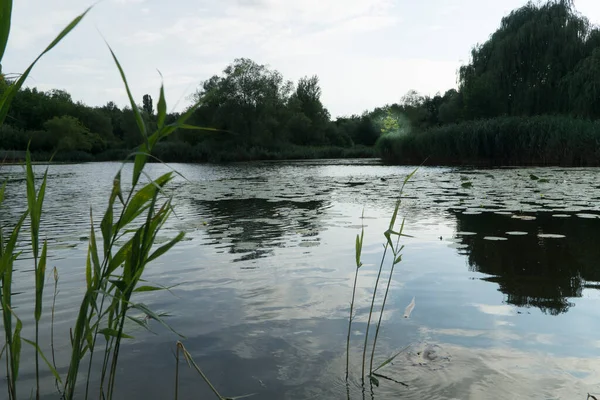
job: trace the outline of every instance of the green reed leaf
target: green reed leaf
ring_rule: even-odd
[[[168,183],[172,178],[172,173],[168,172],[142,188],[133,196],[126,208],[120,223],[121,228],[125,226],[132,221],[144,211],[148,208],[148,204],[154,197],[159,189]]]
[[[107,274],[110,275],[120,266],[124,263],[127,258],[128,258],[132,248],[133,243],[133,239],[130,239],[120,248],[110,261],[107,271]]]
[[[406,346],[399,351],[397,353],[390,357],[377,367],[373,372],[376,372],[384,367],[389,364],[396,358],[410,347],[410,345],[409,345],[407,346]]]
[[[32,346],[33,346],[36,351],[41,357],[48,367],[50,371],[58,382],[62,384],[62,380],[56,369],[53,366],[46,357],[42,351],[36,343],[27,339],[23,338],[23,342],[24,341]]]
[[[379,387],[380,383],[378,379],[374,376],[373,375],[369,375],[370,382],[376,386]]]
[[[138,287],[133,291],[136,292],[144,292],[161,291],[166,290],[166,288],[154,286],[150,286],[146,285],[147,286],[142,286]]]
[[[182,335],[176,331],[162,319],[159,315],[155,313],[144,304],[140,303],[137,304],[131,303],[131,307],[132,307],[142,312],[153,319],[157,321],[166,328],[181,338],[185,338],[186,337]]]
[[[144,122],[142,118],[136,103],[133,97],[124,72],[119,61],[114,52],[108,43],[106,43],[108,47],[118,69],[122,80],[126,90],[135,119],[143,139],[147,142],[148,138],[146,127]]]
[[[93,283],[97,282],[100,278],[101,270],[100,260],[99,258],[97,244],[94,226],[93,215],[91,208],[90,211],[90,227],[89,252],[90,252],[93,269]]]
[[[11,25],[12,5],[12,0],[0,0],[0,64],[1,62],[7,45],[10,32]],[[0,68],[0,75],[2,72]]]
[[[3,203],[5,195],[5,191],[7,184],[7,180],[5,180],[5,181],[0,188],[0,206]]]
[[[106,340],[108,340],[108,337],[121,338],[130,339],[134,339],[134,337],[130,335],[124,333],[124,332],[109,328],[105,328],[100,330],[97,332],[105,336]]]
[[[168,251],[176,244],[182,240],[184,238],[185,234],[184,232],[180,232],[178,235],[166,244],[160,247],[150,255],[147,260],[148,263],[156,259],[164,254]]]
[[[135,157],[132,184],[132,189],[136,186],[139,180],[141,173],[143,169],[146,164],[149,153],[148,147],[144,143],[140,148]]]
[[[21,333],[23,325],[22,322],[14,312],[11,308],[10,313],[15,317],[16,321],[15,331],[14,332],[11,345],[11,357],[13,358],[12,371],[12,378],[14,384],[18,381],[19,368],[20,366],[21,346],[22,348],[21,339]]]
[[[159,129],[163,128],[167,112],[167,109],[165,96],[164,89],[164,85],[162,82],[162,73],[161,76],[161,84],[160,91],[159,100],[157,104],[157,124]]]
[[[42,312],[42,300],[45,278],[46,267],[47,259],[47,240],[45,240],[43,244],[42,251],[40,259],[36,273],[36,291],[35,314],[35,320],[39,322]]]
[[[137,324],[145,329],[150,332],[154,334],[157,334],[151,330],[145,319],[135,318],[137,317],[126,316],[126,318]]]
[[[10,85],[0,98],[0,125],[3,123],[8,113],[12,101],[28,77],[32,69],[41,58],[52,49],[70,32],[76,27],[91,9],[91,6],[89,8],[70,22],[46,48],[20,76],[16,82]],[[9,26],[4,25],[6,14],[2,14],[2,29],[9,29]],[[7,8],[5,5],[2,10],[6,12]],[[1,0],[4,2],[8,0]]]

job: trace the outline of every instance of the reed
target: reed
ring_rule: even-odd
[[[597,145],[600,141],[600,122],[564,116],[547,116],[517,117],[502,117],[486,120],[469,121],[458,124],[451,124],[405,135],[387,135],[382,137],[377,144],[380,155],[388,163],[411,165],[420,163],[423,159],[428,158],[427,165],[525,166],[529,165],[550,166],[600,166],[600,152]]]
[[[68,400],[91,397],[90,383],[93,374],[101,376],[97,398],[110,399],[114,397],[121,341],[132,337],[124,331],[126,321],[130,320],[146,328],[145,319],[133,318],[129,312],[135,309],[176,333],[163,319],[144,304],[135,302],[135,294],[168,289],[161,286],[146,285],[143,277],[146,267],[152,262],[165,254],[184,237],[183,231],[158,248],[155,245],[157,235],[173,212],[172,199],[163,190],[175,176],[172,171],[154,179],[145,172],[145,167],[158,143],[178,129],[204,129],[185,124],[198,105],[194,105],[174,122],[166,124],[167,108],[163,85],[161,85],[154,131],[149,132],[131,93],[124,71],[112,49],[107,45],[122,79],[139,132],[142,143],[127,159],[133,161],[130,185],[124,188],[121,181],[124,163],[115,175],[108,196],[108,205],[98,225],[90,209],[90,231],[85,270],[86,285],[74,326],[71,330],[71,352],[66,375],[61,377],[56,366],[54,346],[54,320],[55,300],[58,293],[58,272],[54,268],[54,294],[50,329],[52,362],[47,359],[39,343],[40,320],[43,312],[43,294],[49,249],[40,229],[47,182],[47,168],[40,182],[36,182],[29,148],[25,156],[25,172],[27,208],[5,237],[5,227],[0,227],[0,304],[5,341],[0,356],[5,357],[8,399],[13,400],[20,398],[18,387],[22,342],[31,345],[35,351],[35,398],[40,399],[40,365],[42,360],[56,381],[60,398]],[[34,304],[35,338],[31,340],[22,337],[23,323],[12,308],[12,287],[14,263],[22,254],[17,249],[21,232],[27,221],[29,225],[35,287]],[[67,25],[16,81],[12,82],[0,97],[0,126],[2,126],[14,97],[39,59],[53,48],[77,26],[90,10],[89,8]],[[0,63],[9,37],[12,6],[12,0],[0,0]],[[84,393],[78,392],[78,380],[84,367],[86,380]],[[93,361],[97,353],[103,359],[99,371],[95,370]],[[0,186],[0,207],[3,202],[7,184]],[[191,360],[191,355],[179,344],[187,361]],[[206,378],[206,383],[213,387]]]
[[[400,245],[401,237],[411,237],[404,233],[405,220],[403,219],[398,229],[396,226],[404,189],[409,180],[413,177],[417,170],[416,168],[412,173],[406,176],[400,189],[398,197],[387,229],[384,233],[385,243],[378,270],[377,276],[372,293],[362,352],[361,381],[364,385],[365,379],[368,375],[370,383],[379,384],[376,372],[392,361],[400,352],[389,358],[385,362],[374,368],[374,360],[377,343],[390,287],[392,280],[395,266],[402,261],[402,251],[405,247]],[[361,258],[364,239],[364,226],[356,238],[355,250],[356,260],[356,269],[351,299],[346,351],[346,382],[349,376],[350,341],[352,322],[354,315],[354,308],[356,289],[360,269],[363,265]],[[366,374],[366,361],[368,353],[369,333],[373,317],[377,315],[375,311],[376,300],[378,295],[379,285],[389,250],[393,256],[389,271],[383,299],[378,314],[378,319],[375,329],[375,333],[371,348],[368,374]]]

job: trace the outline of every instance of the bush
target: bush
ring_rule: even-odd
[[[382,136],[377,143],[377,150],[385,162],[399,164],[420,164],[426,160],[426,164],[432,165],[514,166],[519,165],[600,166],[600,122],[563,116],[536,116],[534,117],[505,117],[452,124],[402,136]]]

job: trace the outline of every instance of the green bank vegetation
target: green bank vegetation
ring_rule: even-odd
[[[364,344],[362,348],[361,381],[364,387],[366,377],[371,385],[379,386],[379,378],[389,380],[407,386],[403,383],[383,375],[380,370],[392,362],[403,350],[391,356],[377,366],[374,365],[377,343],[387,300],[395,268],[402,260],[402,252],[405,246],[400,244],[401,238],[410,236],[404,233],[405,219],[398,223],[398,219],[404,187],[416,172],[416,170],[406,177],[399,191],[398,197],[390,220],[388,229],[383,233],[385,240],[376,280],[373,289],[365,332]],[[346,367],[345,378],[347,383],[349,378],[351,332],[355,306],[357,284],[360,270],[363,266],[362,259],[362,252],[364,241],[364,226],[356,237],[355,248],[355,256],[356,268],[351,299],[346,348]],[[380,304],[376,307],[376,299],[380,298],[379,292],[381,291],[380,283],[384,272],[387,273],[387,281],[383,297]],[[372,320],[378,316],[372,343],[369,342],[369,334],[371,330]],[[409,312],[404,317],[409,316],[414,304],[414,298]],[[367,357],[370,352],[370,357],[367,374]],[[386,261],[389,262],[389,269],[385,269]]]
[[[419,163],[426,159],[428,164],[524,165],[599,166],[600,158],[597,149],[600,142],[600,132],[596,121],[600,116],[600,30],[576,11],[571,0],[552,0],[544,3],[530,2],[502,19],[500,26],[485,43],[476,45],[472,50],[470,63],[460,68],[458,75],[458,90],[450,90],[442,96],[424,97],[412,92],[399,104],[383,107],[380,112],[404,116],[408,120],[402,127],[382,136],[378,142],[378,148],[383,158],[389,162],[406,164]]]
[[[216,75],[201,84],[192,97],[193,103],[182,114],[190,112],[188,123],[217,129],[212,133],[177,129],[153,149],[153,154],[164,161],[203,162],[236,161],[263,159],[289,159],[359,157],[375,157],[374,145],[380,132],[368,116],[354,116],[333,120],[321,101],[321,90],[317,76],[301,78],[296,84],[285,80],[280,73],[248,59],[237,59],[220,74]],[[122,160],[139,144],[139,133],[136,118],[140,117],[149,130],[157,129],[159,115],[149,94],[144,95],[137,111],[130,106],[121,109],[112,101],[101,107],[91,107],[73,100],[70,94],[62,90],[39,91],[33,87],[16,91],[6,122],[0,129],[0,159],[20,159],[28,145],[35,160],[45,160],[55,153],[54,161],[91,161]],[[164,123],[172,123],[181,117],[181,113],[166,113]],[[2,77],[0,81],[0,94],[4,93],[13,82]]]
[[[169,122],[163,89],[161,85],[154,126],[149,126],[133,100],[125,75],[114,53],[109,48],[130,100],[132,114],[141,144],[127,157],[133,160],[131,180],[122,180],[122,167],[115,175],[112,187],[107,188],[108,202],[104,214],[98,219],[90,209],[90,230],[85,269],[85,288],[75,320],[69,332],[63,332],[61,336],[70,337],[70,356],[67,364],[57,366],[54,348],[54,320],[55,304],[53,300],[50,327],[39,325],[44,309],[43,299],[48,261],[53,253],[40,227],[43,214],[47,183],[47,170],[41,178],[34,175],[29,149],[25,153],[26,210],[13,225],[0,226],[0,309],[2,316],[3,344],[0,350],[0,359],[5,367],[6,387],[9,400],[24,398],[24,392],[37,399],[48,394],[41,389],[41,383],[48,370],[55,381],[57,398],[70,400],[88,398],[112,399],[115,391],[121,342],[132,337],[126,333],[133,323],[149,330],[149,320],[160,323],[178,335],[163,319],[164,315],[157,314],[144,304],[136,301],[138,294],[169,289],[145,281],[143,277],[146,266],[165,254],[185,236],[182,232],[160,246],[156,246],[156,237],[173,211],[170,198],[163,190],[174,177],[173,171],[152,180],[144,170],[154,149],[161,141],[179,129],[202,130],[186,123],[199,104],[192,105],[187,112]],[[31,279],[36,283],[30,295],[34,324],[32,329],[24,325],[18,311],[12,308],[14,263],[18,261],[25,262],[23,252],[31,254]],[[78,25],[90,10],[90,8],[72,21],[18,79],[8,83],[0,95],[0,127],[3,127],[13,101],[22,92],[21,87],[38,60],[53,48]],[[175,345],[177,358],[174,399],[178,399],[179,355],[183,355],[189,366],[195,369],[218,399],[226,400],[209,381],[180,341]],[[34,365],[26,366],[35,370],[35,388],[20,386],[22,346],[31,346],[35,355]],[[0,0],[0,63],[9,37],[13,0]],[[74,131],[64,138],[68,145],[80,146],[81,124],[73,117],[50,118],[44,125],[50,131],[63,124],[72,124]],[[50,330],[51,357],[47,355],[48,346],[40,341],[40,328]],[[59,275],[54,267],[54,301],[58,293]],[[0,208],[4,199],[7,183],[0,185]],[[23,231],[29,231],[29,237],[25,239]],[[33,337],[25,337],[26,332],[32,332]],[[62,377],[60,370],[67,371]]]

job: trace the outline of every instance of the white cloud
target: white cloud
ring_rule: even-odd
[[[512,316],[515,314],[512,306],[506,305],[494,305],[478,304],[473,305],[478,308],[481,312],[486,314],[500,316]]]
[[[236,57],[248,57],[279,70],[288,79],[296,80],[302,76],[316,74],[321,78],[324,103],[334,115],[360,113],[366,109],[397,101],[411,88],[430,95],[456,86],[456,73],[461,61],[468,60],[471,46],[487,39],[507,12],[522,5],[525,0],[432,0],[425,3],[388,0],[220,0],[179,0],[175,1],[111,0],[97,5],[75,31],[37,66],[28,84],[70,89],[74,98],[96,106],[112,99],[122,106],[128,102],[122,90],[110,90],[122,85],[98,30],[103,34],[115,50],[128,74],[129,82],[136,96],[156,91],[160,82],[156,69],[164,73],[167,95],[175,100],[190,93],[200,81],[218,73]],[[23,70],[54,36],[87,5],[78,0],[54,0],[50,2],[35,0],[15,1],[11,38],[3,64],[5,71],[17,72]],[[575,0],[576,7],[594,22],[600,22],[600,4],[595,0]]]
[[[128,45],[145,45],[154,44],[163,40],[165,38],[162,34],[150,31],[140,30],[129,36],[124,38],[123,42]]]

